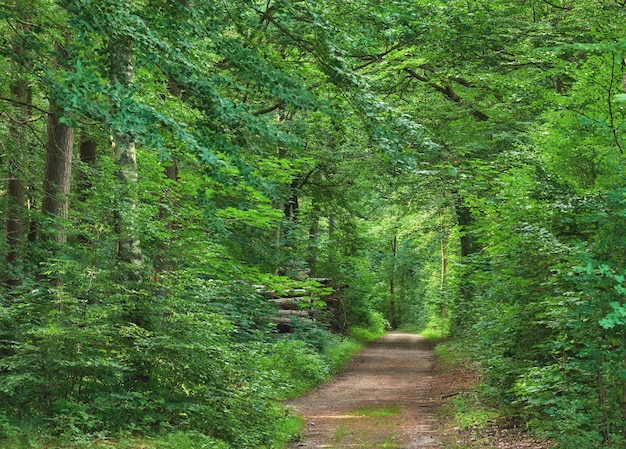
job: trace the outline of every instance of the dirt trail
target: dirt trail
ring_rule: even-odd
[[[303,416],[307,424],[302,441],[294,443],[290,448],[375,449],[431,449],[440,446],[435,421],[432,416],[442,395],[435,393],[435,360],[430,345],[422,336],[406,333],[391,333],[367,347],[336,379],[305,396],[287,403]]]

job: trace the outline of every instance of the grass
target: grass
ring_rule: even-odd
[[[194,449],[198,448],[209,449],[232,449],[229,445],[224,442],[196,432],[184,432],[180,431],[162,435],[154,438],[142,437],[115,438],[111,439],[105,438],[81,441],[65,442],[61,440],[56,441],[52,440],[38,441],[30,439],[8,438],[0,441],[0,449],[38,449],[42,448],[49,449],[139,449]]]
[[[304,428],[306,424],[302,418],[298,416],[289,415],[282,422],[278,433],[279,446],[284,446],[288,443],[292,441],[297,441],[301,439],[301,433]]]
[[[398,415],[402,413],[398,405],[393,404],[386,406],[382,407],[370,406],[357,409],[352,411],[348,413],[349,415],[367,417],[388,417]]]
[[[473,388],[458,393],[445,404],[438,412],[436,416],[442,429],[442,439],[445,447],[452,449],[482,449],[488,447],[488,442],[481,436],[483,430],[491,426],[496,422],[506,417],[506,409],[494,407],[492,401],[487,400],[483,385],[479,384]],[[437,357],[438,369],[449,377],[454,377],[467,370],[477,369],[462,341],[443,338],[435,347],[434,352]],[[466,437],[472,434],[472,438]]]
[[[342,425],[339,425],[335,433],[334,438],[334,442],[338,443],[342,442],[344,438],[350,435],[350,431],[346,429],[346,425],[340,424]]]
[[[450,336],[450,320],[439,317],[433,316],[428,320],[427,325],[419,327],[414,325],[404,325],[397,329],[397,331],[418,334],[422,336],[433,343],[437,343],[446,339]]]
[[[359,327],[351,327],[348,333],[349,337],[354,340],[361,344],[366,344],[383,336],[385,333],[384,331],[376,332],[371,331],[371,330]]]
[[[460,396],[453,401],[454,413],[455,421],[458,427],[462,430],[473,428],[484,428],[496,421],[500,417],[500,413],[494,409],[482,406],[480,403],[474,402],[471,397]]]
[[[438,317],[431,317],[424,328],[418,333],[425,338],[430,341],[437,342],[445,339],[450,336],[450,323],[449,319]]]

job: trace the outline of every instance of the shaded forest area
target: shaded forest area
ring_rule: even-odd
[[[622,0],[391,0],[229,0],[5,0],[0,3],[0,204],[2,228],[0,278],[0,437],[10,445],[25,440],[73,442],[147,436],[157,437],[162,447],[274,448],[293,435],[292,422],[277,399],[293,396],[327,379],[359,344],[389,328],[433,328],[459,342],[487,375],[483,393],[536,431],[555,438],[563,449],[622,448],[626,445],[626,65],[626,3]],[[275,306],[287,297],[291,312],[280,315]]]

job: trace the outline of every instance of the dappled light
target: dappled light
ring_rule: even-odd
[[[397,395],[394,404],[423,403],[430,390],[412,379],[432,376],[430,364],[396,364],[393,373],[379,355],[438,352],[440,364],[460,373],[458,390],[444,375],[431,387],[450,400],[434,416],[412,409],[411,416],[429,418],[413,424],[440,430],[410,447],[428,446],[431,437],[452,449],[504,448],[511,434],[520,448],[619,449],[626,447],[626,127],[626,5],[624,0],[228,0],[5,0],[0,3],[0,391],[0,449],[88,448],[135,449],[283,449],[310,431],[284,404],[334,380],[346,366],[364,366],[379,379],[365,387],[357,376],[349,386],[370,397]],[[404,438],[352,443],[344,428],[337,438],[347,444],[406,449]],[[349,409],[336,415],[320,408],[310,416],[338,421]]]

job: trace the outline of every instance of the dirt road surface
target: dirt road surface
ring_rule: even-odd
[[[406,333],[391,333],[374,342],[358,355],[346,369],[331,382],[302,397],[286,403],[306,420],[303,440],[293,443],[292,448],[373,449],[429,449],[441,447],[433,414],[442,397],[435,385],[435,359],[430,345],[422,336]]]

